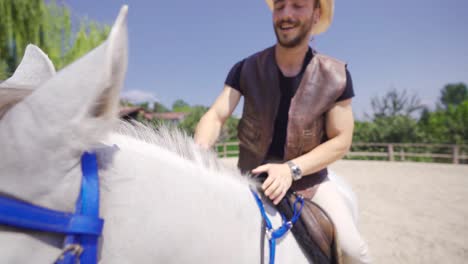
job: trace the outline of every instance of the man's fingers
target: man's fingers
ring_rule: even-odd
[[[280,186],[280,182],[279,181],[275,179],[270,185],[270,186],[267,187],[265,191],[265,195],[267,196],[271,196]]]
[[[264,172],[267,172],[269,167],[269,166],[270,165],[266,164],[253,169],[252,172],[252,173],[256,174]]]
[[[273,202],[275,205],[280,204],[278,203],[282,200],[286,193],[286,190],[283,190],[280,194]]]
[[[275,181],[275,177],[273,175],[269,175],[262,185],[262,188],[265,192],[268,189],[271,184]]]
[[[282,184],[281,183],[278,187],[278,188],[275,189],[270,196],[269,196],[271,200],[274,200],[283,192],[284,188]]]

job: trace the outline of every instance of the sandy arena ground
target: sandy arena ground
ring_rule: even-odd
[[[359,227],[363,235],[368,242],[375,263],[414,263],[468,263],[468,165],[462,165],[367,161],[349,161],[341,160],[329,167],[347,181],[352,187],[358,197],[360,213],[359,218]],[[235,164],[236,160],[226,160],[230,164]]]

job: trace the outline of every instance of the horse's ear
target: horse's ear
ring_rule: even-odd
[[[55,140],[67,140],[79,145],[80,150],[101,139],[104,133],[108,132],[113,121],[117,119],[120,89],[123,84],[127,62],[127,7],[123,6],[110,32],[108,39],[102,44],[81,58],[60,71],[44,83],[30,95],[6,113],[0,125],[12,127],[14,131],[24,135],[26,141],[33,140],[37,142]]]
[[[35,45],[29,44],[26,48],[24,55],[21,62],[12,76],[8,79],[0,83],[0,118],[11,108],[30,94],[31,94],[34,89],[55,75],[55,69],[53,64],[45,53]]]
[[[26,47],[24,55],[21,62],[11,77],[0,84],[0,88],[5,89],[11,88],[18,89],[34,89],[55,75],[55,69],[53,64],[45,53],[38,47],[34,45],[30,44]]]

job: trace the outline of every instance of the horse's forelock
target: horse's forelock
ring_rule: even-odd
[[[33,89],[21,88],[9,88],[5,87],[5,88],[1,87],[3,88],[0,88],[0,120],[6,112],[19,102],[32,93]]]

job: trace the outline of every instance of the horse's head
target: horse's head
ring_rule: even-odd
[[[78,195],[81,177],[79,162],[82,152],[90,148],[109,131],[117,116],[120,89],[123,83],[127,62],[127,8],[123,7],[107,39],[103,44],[62,70],[56,73],[52,64],[45,54],[34,46],[29,46],[20,65],[11,78],[0,84],[0,194],[8,195],[58,210],[73,211],[74,202]]]

